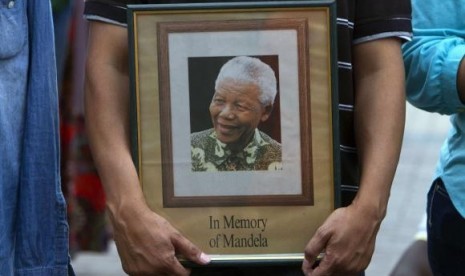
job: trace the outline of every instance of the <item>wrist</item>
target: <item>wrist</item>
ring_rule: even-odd
[[[143,210],[148,208],[145,202],[145,200],[136,171],[131,168],[126,170],[122,169],[118,170],[115,169],[116,173],[110,174],[109,173],[103,174],[102,181],[105,190],[106,200],[106,208],[111,218],[128,217],[136,215]]]
[[[379,225],[386,216],[387,208],[387,204],[383,203],[384,201],[379,199],[375,196],[376,197],[362,198],[358,196],[354,200],[352,204],[358,211],[360,213],[360,217],[374,221]]]
[[[388,202],[390,195],[390,191],[393,179],[394,171],[390,171],[387,169],[382,170],[370,167],[369,172],[378,171],[384,171],[386,174],[374,173],[369,174],[365,173],[362,177],[360,183],[360,187],[354,200],[353,199],[353,204],[359,209],[363,216],[381,222],[386,215]]]
[[[143,215],[150,210],[145,201],[143,197],[130,197],[128,196],[120,200],[113,200],[107,201],[106,205],[110,219],[114,223],[118,221],[125,221],[129,219],[134,219]]]

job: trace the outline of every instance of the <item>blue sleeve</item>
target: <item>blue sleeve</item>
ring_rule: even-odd
[[[465,111],[465,104],[460,100],[457,88],[457,75],[460,63],[465,54],[465,41],[462,37],[454,36],[441,36],[441,32],[414,30],[414,37],[412,41],[404,44],[403,48],[404,59],[406,71],[406,83],[407,99],[413,105],[421,109],[431,112],[436,112],[449,115],[455,113]]]

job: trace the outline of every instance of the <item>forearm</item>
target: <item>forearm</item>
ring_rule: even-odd
[[[129,108],[129,92],[127,62],[127,49],[125,35],[126,30],[112,25],[109,31],[107,25],[100,23],[91,23],[89,47],[89,54],[86,67],[86,80],[85,103],[86,124],[91,148],[94,160],[105,190],[107,203],[111,213],[115,213],[125,206],[133,206],[134,203],[143,202],[143,196],[138,181],[138,177],[131,156],[129,137],[129,122],[128,118]],[[101,37],[109,35],[108,40]],[[105,46],[106,41],[112,45]]]
[[[135,167],[132,161],[130,146],[129,121],[129,103],[127,30],[123,28],[104,23],[92,22],[90,25],[88,55],[86,67],[86,85],[85,98],[86,124],[93,157],[105,190],[107,206],[113,226],[114,237],[124,270],[130,275],[188,275],[189,271],[182,266],[175,255],[180,253],[187,259],[199,264],[205,264],[209,262],[209,258],[196,246],[179,233],[169,222],[149,209],[144,198]]]
[[[403,64],[400,51],[400,42],[395,39],[389,39],[383,41],[373,42],[378,44],[373,47],[368,45],[360,45],[355,51],[355,64],[362,59],[364,66],[355,67],[356,83],[355,124],[357,146],[359,150],[359,158],[361,166],[361,172],[360,189],[354,203],[367,208],[361,209],[374,212],[366,215],[371,215],[380,222],[385,216],[391,186],[399,159],[405,121],[405,96]],[[375,56],[379,58],[370,58]]]

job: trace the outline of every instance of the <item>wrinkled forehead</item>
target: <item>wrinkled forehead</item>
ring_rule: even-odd
[[[249,81],[245,81],[234,79],[229,78],[223,80],[218,83],[215,93],[224,94],[233,94],[250,95],[251,97],[255,97],[259,98],[260,94],[259,87],[256,83]]]

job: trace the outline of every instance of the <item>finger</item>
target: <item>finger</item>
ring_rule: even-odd
[[[308,259],[304,259],[302,265],[302,270],[304,274],[304,275],[308,276],[306,275],[311,275],[311,274],[313,270],[312,265],[306,260]]]
[[[168,268],[166,275],[170,275],[170,276],[174,275],[179,276],[189,276],[190,274],[190,270],[185,268],[179,261],[176,256],[172,255],[172,260]]]
[[[310,275],[314,276],[333,275],[333,263],[330,257],[331,256],[321,255],[322,257],[320,261],[319,259],[319,263],[318,266],[313,266],[313,271]]]
[[[319,228],[315,234],[311,239],[307,245],[305,249],[305,259],[308,261],[310,266],[313,266],[317,260],[318,256],[324,251],[328,242],[330,238],[330,234],[326,231],[324,230],[323,226]]]
[[[198,264],[204,265],[209,263],[210,262],[210,258],[207,254],[203,253],[200,249],[186,238],[184,237],[180,234],[176,234],[173,239],[172,242],[175,248],[176,252],[177,252],[184,256],[185,258]]]

